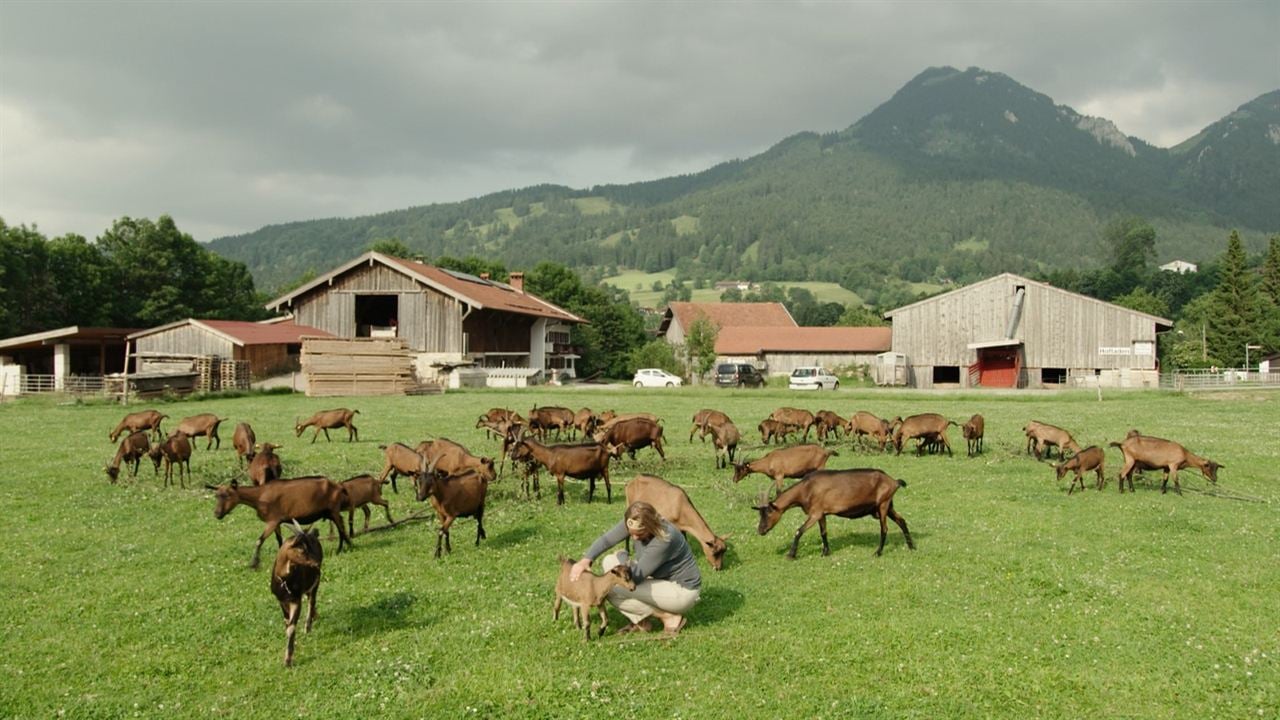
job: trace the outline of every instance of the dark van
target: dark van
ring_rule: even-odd
[[[733,363],[723,363],[716,366],[715,385],[722,387],[762,387],[765,383],[764,377],[751,364]]]

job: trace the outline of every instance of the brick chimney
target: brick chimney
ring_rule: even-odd
[[[479,276],[481,280],[489,280],[490,278],[490,273],[486,272],[482,272]]]
[[[509,279],[508,284],[515,290],[523,294],[524,292],[523,286],[524,278],[524,272],[511,272],[509,275]]]

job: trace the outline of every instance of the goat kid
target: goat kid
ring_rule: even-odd
[[[619,585],[632,592],[636,587],[627,564],[620,564],[602,575],[597,575],[589,571],[582,573],[576,582],[569,579],[574,562],[563,556],[559,556],[560,570],[555,589],[556,595],[553,605],[553,620],[558,620],[562,601],[572,608],[574,626],[584,628],[584,641],[589,641],[591,636],[590,611],[597,608],[600,622],[598,636],[604,636],[608,621],[604,603],[611,589]]]

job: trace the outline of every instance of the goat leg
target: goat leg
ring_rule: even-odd
[[[881,532],[879,545],[874,555],[878,557],[882,555],[883,549],[886,541],[887,533],[887,507],[881,507],[877,513],[880,525]]]
[[[808,528],[812,526],[817,519],[809,516],[805,521],[798,529],[794,535],[791,547],[787,555],[788,559],[795,560],[800,538]]]
[[[605,603],[602,599],[598,607],[599,611],[600,624],[597,637],[603,637],[606,631],[608,623],[606,610],[605,609]]]
[[[286,641],[286,650],[284,660],[285,667],[291,667],[293,660],[295,642],[296,626],[301,609],[301,603],[296,601],[292,601],[288,603],[285,623]]]
[[[906,523],[904,518],[894,510],[891,500],[887,510],[889,517],[893,519],[903,532],[906,543],[909,549],[915,549],[914,543],[911,537]]]
[[[829,556],[830,550],[828,541],[826,515],[822,515],[818,520],[819,527],[822,545],[822,554],[824,557]]]
[[[316,605],[316,597],[318,590],[318,580],[316,584],[312,589],[309,595],[310,600],[308,617],[305,628],[305,633],[310,633],[313,623],[317,616]]]

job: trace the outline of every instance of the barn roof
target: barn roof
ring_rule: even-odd
[[[87,327],[76,326],[69,326],[61,328],[9,338],[0,339],[0,349],[35,348],[57,344],[99,344],[105,342],[123,342],[130,333],[136,332],[136,328]]]
[[[265,323],[243,321],[187,319],[136,332],[127,337],[132,340],[163,332],[186,325],[197,327],[227,340],[238,346],[285,344],[299,344],[303,336],[334,337],[331,333],[314,327],[299,325],[289,320]]]
[[[708,318],[721,330],[732,327],[797,327],[796,323],[783,304],[775,302],[751,303],[711,303],[671,302],[668,307],[659,329],[659,335],[665,335],[673,319],[678,319],[682,328],[687,330],[699,316]]]
[[[1172,328],[1173,324],[1171,320],[1128,308],[1053,286],[1043,282],[1033,280],[1011,273],[1003,273],[963,287],[890,310],[884,314],[884,318],[890,318],[904,311],[935,302],[945,297],[959,293],[965,293],[979,287],[1007,279],[1023,285],[1036,286],[1052,293],[1058,293],[1079,301],[1095,303],[1114,308],[1146,318],[1166,329]]]
[[[543,317],[569,323],[586,323],[585,319],[529,293],[522,292],[507,284],[371,251],[268,303],[267,308],[279,310],[292,303],[295,299],[331,282],[335,278],[363,264],[381,264],[425,285],[479,309],[487,309]]]
[[[775,352],[851,353],[877,353],[890,350],[892,342],[892,327],[763,327],[740,326],[723,328],[718,333],[715,348],[717,355],[739,355]]]

